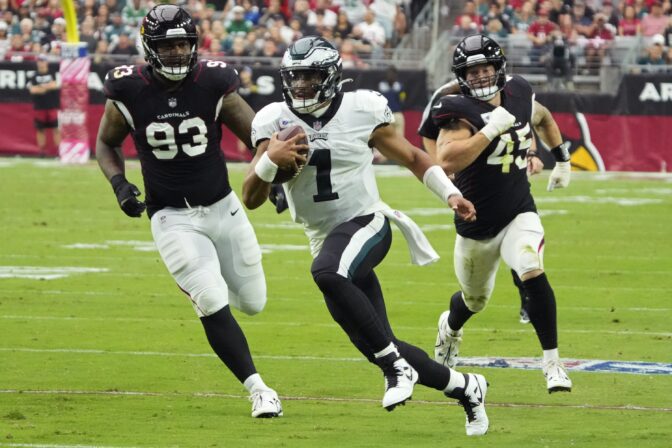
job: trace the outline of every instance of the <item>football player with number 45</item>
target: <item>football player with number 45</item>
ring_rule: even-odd
[[[366,90],[341,93],[342,62],[338,51],[322,37],[307,37],[294,42],[284,54],[280,68],[285,101],[267,105],[254,117],[252,139],[257,151],[243,184],[243,203],[252,210],[267,201],[272,182],[281,164],[281,156],[289,152],[296,154],[297,144],[275,150],[278,131],[294,125],[300,125],[306,133],[293,137],[309,139],[308,156],[297,154],[297,160],[303,166],[299,174],[283,185],[292,218],[303,225],[310,242],[313,259],[311,271],[315,282],[323,294],[329,312],[359,350],[382,370],[386,387],[381,406],[390,411],[410,399],[416,382],[435,389],[460,401],[467,415],[466,430],[468,435],[484,435],[488,428],[488,419],[485,411],[486,381],[482,375],[460,373],[434,361],[423,350],[397,338],[391,329],[381,288],[374,270],[390,250],[392,234],[390,220],[396,224],[407,239],[414,263],[424,265],[439,258],[416,224],[403,214],[393,210],[380,200],[372,164],[374,147],[387,157],[406,167],[463,220],[471,222],[477,218],[472,202],[466,201],[438,165],[433,165],[426,153],[411,144],[390,125],[394,120],[385,98],[377,92]]]
[[[130,217],[140,217],[145,209],[151,221],[151,231],[163,262],[181,290],[186,293],[202,323],[209,343],[218,356],[250,393],[253,417],[273,417],[282,415],[282,407],[276,392],[267,386],[256,371],[245,336],[231,312],[229,304],[251,316],[261,311],[266,304],[266,285],[261,260],[261,252],[254,231],[238,198],[231,188],[220,144],[223,123],[249,146],[253,109],[236,93],[239,83],[237,72],[220,61],[197,61],[197,29],[190,15],[182,8],[168,4],[155,6],[144,18],[140,32],[147,65],[117,67],[108,73],[103,87],[107,100],[96,143],[96,154],[99,165],[112,186],[120,207]],[[140,190],[126,179],[121,144],[129,133],[133,138],[142,169],[146,194],[144,203],[139,200]]]
[[[440,316],[435,355],[437,360],[448,366],[455,366],[463,334],[462,328],[471,316],[483,310],[491,296],[500,259],[517,272],[528,298],[528,314],[543,349],[543,371],[548,392],[571,391],[572,383],[559,359],[555,295],[543,270],[544,231],[532,197],[526,172],[528,165],[527,158],[534,149],[532,130],[534,94],[529,83],[519,76],[506,77],[506,60],[500,47],[493,39],[480,35],[473,35],[462,40],[456,47],[453,58],[453,69],[463,94],[444,96],[432,109],[433,122],[441,128],[437,141],[437,160],[447,173],[455,173],[455,181],[467,198],[474,202],[479,212],[479,219],[475,222],[466,221],[457,216],[455,220],[457,235],[454,250],[454,267],[461,289],[452,296],[449,309]],[[566,187],[569,182],[569,155],[563,145],[552,150],[557,160],[551,187]]]

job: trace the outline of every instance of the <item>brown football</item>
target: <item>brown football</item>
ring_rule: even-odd
[[[273,181],[273,183],[284,183],[290,180],[296,176],[300,171],[302,167],[303,163],[299,163],[299,170],[291,170],[287,169],[279,168]],[[298,134],[305,133],[304,129],[299,125],[291,125],[286,128],[279,131],[277,136],[278,140],[286,141],[290,139]],[[307,140],[303,139],[298,141],[298,143],[307,144]]]

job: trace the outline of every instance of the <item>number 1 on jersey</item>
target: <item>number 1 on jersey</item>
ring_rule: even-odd
[[[317,194],[312,196],[315,202],[321,202],[334,200],[339,198],[338,192],[332,192],[332,187],[330,174],[331,170],[331,160],[330,151],[327,149],[319,149],[314,151],[308,163],[310,165],[316,167],[316,174]]]

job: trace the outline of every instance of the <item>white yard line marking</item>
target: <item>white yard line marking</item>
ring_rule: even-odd
[[[0,394],[49,395],[82,395],[105,396],[160,397],[186,397],[209,398],[238,399],[247,399],[248,397],[244,395],[203,392],[155,392],[133,391],[95,391],[73,390],[34,390],[0,389]],[[493,407],[518,408],[550,408],[604,410],[672,412],[672,408],[662,407],[649,407],[630,405],[617,406],[581,404],[574,405],[570,404],[513,403],[503,402],[499,403],[490,401],[487,405]],[[347,397],[321,397],[280,395],[281,399],[289,401],[307,401],[379,404],[379,399]],[[413,400],[411,405],[424,405],[457,406],[458,404],[450,400]]]
[[[52,320],[75,321],[80,320],[99,321],[138,322],[196,322],[196,319],[160,319],[138,318],[106,318],[84,317],[60,316],[35,316],[13,315],[0,315],[0,319],[15,320]],[[605,334],[621,336],[649,336],[672,337],[672,332],[648,331],[625,330],[571,329],[560,329],[560,333],[569,334]],[[469,328],[469,332],[480,333],[529,333],[532,331],[529,326],[522,328],[495,328],[487,327]],[[290,327],[309,326],[324,328],[333,328],[337,326],[335,323],[320,323],[299,321],[293,322],[275,322],[274,320],[273,325]],[[400,325],[395,328],[410,331],[420,331],[435,328],[432,326],[414,326]],[[244,320],[243,326],[268,326],[269,322],[260,322],[249,320]],[[4,350],[0,347],[0,351]]]
[[[672,375],[672,364],[636,361],[620,361],[577,359],[563,359],[566,368],[571,371],[610,373],[644,374],[651,375]],[[6,348],[0,348],[0,352],[27,353],[54,353],[94,355],[133,356],[172,357],[193,358],[214,358],[216,354],[206,353],[179,353],[144,351],[111,351],[99,349],[76,349],[72,348],[52,349],[30,348]],[[527,370],[540,370],[541,364],[539,358],[519,357],[462,357],[457,364],[464,366],[487,368],[507,368]],[[312,361],[341,363],[346,362],[364,362],[365,358],[355,357],[329,357],[294,355],[254,355],[258,359],[263,359],[285,361]]]
[[[36,448],[138,448],[140,447],[120,446],[98,445],[76,445],[54,444],[44,444],[22,443],[4,443],[0,442],[0,447],[13,447]]]

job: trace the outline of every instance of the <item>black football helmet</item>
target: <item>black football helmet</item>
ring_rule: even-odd
[[[483,35],[477,34],[465,38],[461,40],[454,50],[452,70],[455,74],[463,94],[477,98],[486,101],[494,97],[497,92],[503,89],[506,82],[506,59],[502,49],[497,42]],[[466,78],[466,72],[469,67],[482,64],[490,64],[494,66],[495,74],[488,84],[481,80],[477,83],[469,83]]]
[[[283,96],[288,105],[300,113],[310,113],[318,109],[334,97],[341,90],[342,62],[339,53],[333,45],[322,37],[306,37],[296,41],[286,50],[282,60],[280,70],[283,86]]]
[[[168,4],[161,4],[152,8],[143,20],[140,31],[146,61],[162,76],[172,81],[178,81],[184,78],[194,67],[197,61],[198,36],[196,27],[189,13],[180,7]],[[172,39],[185,39],[189,42],[191,49],[190,53],[186,55],[180,55],[160,56],[158,50],[158,44]]]

